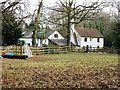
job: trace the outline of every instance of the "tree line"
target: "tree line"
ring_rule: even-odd
[[[82,4],[78,4],[77,5],[76,0],[58,0],[55,7],[48,7],[43,5],[43,1],[45,0],[39,0],[38,6],[37,7],[32,14],[26,11],[30,9],[28,8],[30,7],[22,9],[25,7],[29,6],[29,2],[23,3],[22,0],[21,0],[14,2],[9,1],[11,0],[7,0],[5,1],[0,3],[0,5],[2,9],[2,31],[3,45],[10,45],[17,44],[18,40],[22,37],[22,33],[23,27],[24,26],[33,32],[33,38],[32,40],[33,46],[36,46],[37,33],[38,31],[43,32],[44,32],[43,29],[40,28],[41,23],[45,22],[46,23],[46,27],[48,27],[50,28],[50,25],[61,33],[64,35],[62,36],[67,36],[67,44],[69,47],[70,43],[70,26],[71,24],[75,24],[75,26],[83,27],[88,28],[95,28],[100,31],[100,33],[104,36],[105,42],[105,46],[108,47],[119,47],[120,45],[120,3],[118,2],[113,2],[115,3],[101,1],[101,2],[96,1],[94,2],[85,2]],[[117,13],[111,14],[108,13],[103,11],[104,8],[111,5],[113,7],[115,7],[117,11]],[[42,8],[45,7],[48,9],[46,17],[45,15],[43,20],[43,18],[42,13],[43,15]],[[31,21],[28,25],[28,22],[27,24],[25,18],[29,18]],[[43,35],[38,38],[44,39],[43,38],[44,35]],[[46,28],[46,30],[50,30],[47,28]],[[42,17],[42,22],[41,20]]]

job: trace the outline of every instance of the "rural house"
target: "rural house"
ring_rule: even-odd
[[[47,31],[45,34],[45,38],[43,40],[37,39],[36,40],[37,46],[47,45],[53,44],[56,45],[66,45],[66,41],[67,42],[65,38],[64,40],[64,37],[57,31],[50,30],[52,31]],[[19,39],[25,41],[25,43],[31,46],[32,46],[32,38],[33,32],[31,31],[30,31],[27,30],[23,31],[22,35],[23,33],[23,37]],[[42,44],[43,45],[41,45],[41,44]]]
[[[71,33],[71,37],[70,40],[73,44],[74,42],[74,45],[79,46],[81,48],[89,47],[92,48],[103,48],[104,44],[104,40],[103,36],[97,29],[83,28],[80,27],[74,28],[74,25],[71,25],[71,31],[70,29]]]
[[[77,27],[75,28],[74,24],[71,24],[70,32],[71,36],[70,34],[70,39],[71,45],[78,46],[79,48],[83,48],[87,47],[96,49],[97,48],[103,48],[104,44],[104,40],[103,36],[97,29],[85,28]],[[61,46],[63,45],[67,45],[67,39],[62,36],[58,31],[52,30],[50,30],[44,33],[42,34],[44,34],[44,38],[43,40],[37,39],[36,40],[37,46],[48,45],[57,45]],[[31,46],[32,46],[32,33],[33,35],[32,31],[26,30],[24,30],[22,34],[23,34],[23,37],[19,39],[25,41],[26,43],[27,44]]]

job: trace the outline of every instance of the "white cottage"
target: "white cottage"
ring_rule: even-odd
[[[36,39],[36,42],[37,46],[41,46],[41,42],[42,42],[42,45],[50,45],[51,43],[55,45],[66,45],[66,41],[67,42],[65,38],[64,40],[64,37],[57,31],[56,31],[50,30],[52,31],[48,31],[45,33],[45,37],[47,37],[43,40],[42,41],[40,39]],[[27,31],[29,30],[25,31],[21,34],[23,34],[23,37],[19,39],[25,41],[25,43],[31,46],[32,46],[32,35],[33,35],[32,31]]]
[[[96,29],[85,28],[81,28],[79,27],[75,28],[74,24],[71,25],[71,30],[70,41],[72,45],[79,46],[81,48],[86,47],[99,48],[103,48],[104,44],[104,39],[102,34]],[[46,37],[42,42],[40,39],[36,39],[37,45],[40,46],[41,46],[41,41],[42,43],[42,45],[52,45],[50,44],[59,45],[67,45],[67,39],[66,39],[57,31],[49,30],[51,31],[47,31],[45,34],[45,38]],[[27,44],[31,46],[32,46],[32,33],[33,35],[32,31],[27,31],[27,30],[23,32],[23,37],[19,39],[25,41],[26,43]]]
[[[99,48],[103,48],[104,44],[104,39],[102,34],[96,29],[84,28],[79,28],[81,27],[74,28],[74,25],[72,25],[71,28],[71,42],[75,44],[73,45],[76,45],[80,47],[81,48],[86,47]]]

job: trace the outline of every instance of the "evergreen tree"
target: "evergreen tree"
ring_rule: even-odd
[[[2,25],[2,31],[3,45],[11,45],[16,44],[19,38],[22,37],[22,29],[18,26],[20,26],[18,21],[17,20],[16,16],[15,16],[13,11],[7,10],[3,13],[2,14],[3,18]]]

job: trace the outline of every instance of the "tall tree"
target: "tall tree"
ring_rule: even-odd
[[[31,16],[32,15],[28,12],[29,8],[28,10],[29,4],[28,0],[26,0],[26,2],[22,0],[14,0],[14,2],[10,0],[6,0],[0,3],[2,9],[2,13],[4,13],[9,10],[14,11],[14,13],[17,17],[17,18],[20,22],[18,23],[20,23],[26,18]]]
[[[58,12],[60,15],[60,17],[55,16],[55,17],[52,16],[51,18],[55,18],[54,19],[54,21],[50,20],[48,21],[55,24],[61,25],[65,27],[66,27],[67,31],[67,44],[69,47],[70,43],[70,28],[71,24],[77,24],[85,20],[87,20],[93,18],[94,14],[99,11],[99,10],[103,8],[104,4],[103,6],[103,3],[100,3],[96,1],[96,2],[87,3],[87,2],[82,5],[76,5],[76,0],[67,0],[65,1],[59,0],[58,7],[56,8],[51,9],[55,12]],[[74,21],[72,20],[73,18],[74,20]]]
[[[22,35],[21,36],[22,32],[20,26],[19,28],[19,23],[16,19],[16,17],[12,11],[8,10],[7,10],[3,13],[2,17],[3,15],[2,27],[2,31],[3,45],[11,45],[16,44],[18,40]]]
[[[23,23],[24,21],[24,19],[30,16],[28,12],[27,16],[25,13],[27,11],[26,8],[23,7],[27,7],[28,3],[22,2],[24,0],[16,0],[13,2],[10,0],[4,0],[6,1],[2,1],[0,4],[0,5],[2,9],[2,19],[3,17],[2,22],[2,32],[3,36],[2,34],[3,39],[3,43],[8,45],[15,44],[17,41],[21,36],[22,21]]]
[[[116,27],[112,29],[115,31],[113,32],[113,36],[114,40],[113,38],[114,42],[113,40],[113,46],[117,48],[120,48],[120,1],[119,1],[115,3],[115,6],[118,12],[114,17],[115,17],[116,25],[115,23]]]
[[[41,7],[42,9],[43,0],[40,0],[39,3],[38,10],[37,11],[37,15],[35,17],[34,28],[33,33],[33,37],[32,42],[33,46],[36,46],[37,33],[38,29],[38,22],[40,15]]]

